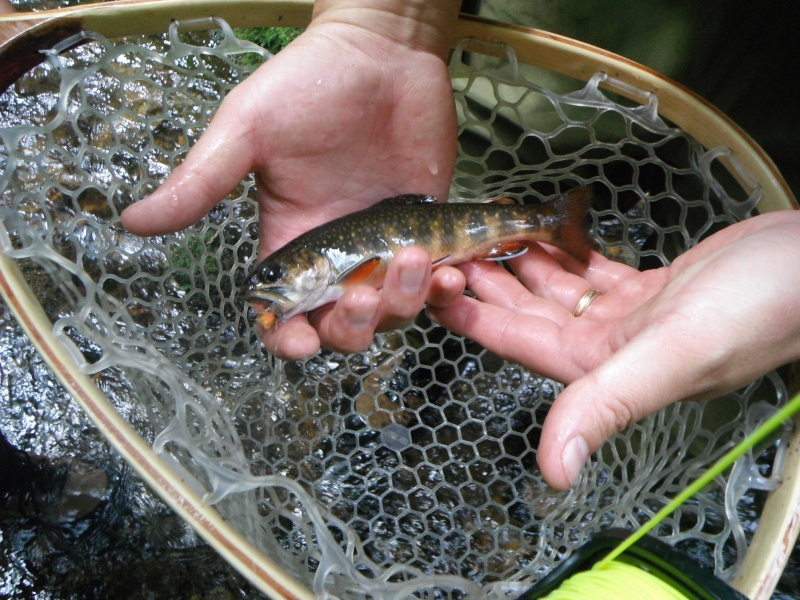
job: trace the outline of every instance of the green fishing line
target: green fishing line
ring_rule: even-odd
[[[602,559],[599,564],[608,564],[661,523],[666,517],[713,480],[732,466],[736,460],[755,446],[780,427],[800,409],[800,392],[789,402],[764,421],[758,428],[724,455],[701,476],[693,482],[640,528],[634,532],[617,547]]]
[[[616,559],[658,525],[670,514],[709,483],[732,466],[735,461],[780,427],[800,409],[800,394],[797,394],[792,400],[778,410],[743,440],[724,455],[711,467],[642,526],[594,565],[591,569],[573,575],[547,596],[546,600],[570,600],[589,597],[601,600],[639,600],[643,598],[650,600],[690,600],[686,595],[658,577],[641,568]]]

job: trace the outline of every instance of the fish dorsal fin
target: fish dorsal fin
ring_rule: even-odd
[[[361,261],[343,273],[337,278],[335,283],[346,287],[358,284],[366,281],[369,277],[381,263],[381,257],[370,257]]]
[[[515,200],[509,197],[497,197],[493,198],[490,198],[482,201],[482,203],[489,203],[507,205],[516,205],[517,203]]]
[[[507,242],[502,242],[493,247],[490,251],[476,258],[493,261],[499,261],[506,260],[520,256],[526,253],[529,248],[525,242],[519,241],[505,241]]]
[[[381,200],[378,204],[383,205],[401,205],[424,204],[437,202],[437,199],[432,196],[424,194],[404,194]]]

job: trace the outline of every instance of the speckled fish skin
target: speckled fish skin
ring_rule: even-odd
[[[398,250],[407,246],[419,246],[428,252],[434,265],[455,264],[478,258],[500,260],[522,253],[530,242],[542,242],[558,246],[582,260],[587,258],[590,247],[585,217],[591,203],[591,189],[585,186],[564,193],[546,204],[535,206],[519,205],[502,199],[481,203],[438,203],[430,196],[406,195],[384,200],[369,208],[337,219],[302,234],[260,262],[248,275],[242,288],[243,298],[266,303],[265,311],[279,319],[284,319],[336,300],[348,286],[361,283],[381,288],[389,262]],[[272,321],[271,316],[263,324],[268,326]]]

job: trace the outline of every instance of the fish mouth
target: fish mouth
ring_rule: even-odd
[[[246,288],[241,290],[241,296],[245,301],[265,304],[264,311],[272,313],[280,318],[287,309],[291,308],[293,302],[283,293],[283,290],[256,288]]]

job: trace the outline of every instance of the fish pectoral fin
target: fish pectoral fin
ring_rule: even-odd
[[[358,263],[340,275],[335,282],[337,285],[348,286],[354,285],[365,282],[369,277],[381,263],[381,257],[370,257]]]
[[[528,251],[529,247],[525,242],[519,241],[509,241],[505,242],[502,242],[494,247],[484,255],[477,257],[483,260],[496,261],[506,260],[520,256],[524,254]]]
[[[504,205],[515,205],[518,203],[514,199],[507,197],[493,197],[495,198],[490,198],[482,201],[482,203],[492,203]]]

